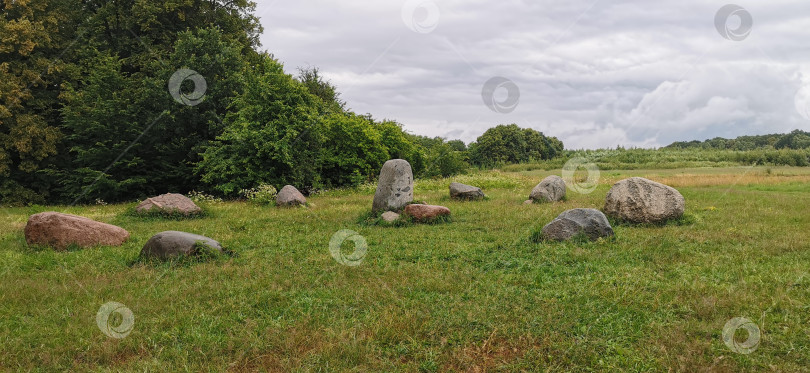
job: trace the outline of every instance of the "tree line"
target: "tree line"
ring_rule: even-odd
[[[773,149],[777,150],[786,149],[799,150],[810,149],[810,132],[806,132],[801,130],[795,130],[787,134],[775,134],[748,136],[741,136],[734,139],[727,139],[719,137],[703,141],[676,142],[669,145],[664,149],[699,149],[732,150],[746,151],[755,150],[766,150]]]
[[[304,190],[350,186],[374,179],[385,161],[394,157],[408,160],[419,177],[447,176],[462,172],[471,166],[489,167],[500,164],[553,158],[564,150],[560,140],[511,124],[491,128],[468,147],[463,141],[417,136],[404,131],[401,124],[351,112],[337,90],[316,68],[299,69],[296,77],[285,72],[283,64],[270,53],[260,50],[259,37],[263,30],[255,13],[255,3],[247,0],[168,0],[163,2],[86,0],[32,0],[0,2],[0,177],[0,204],[113,202],[133,200],[161,193],[198,191],[229,197],[262,184],[293,184]]]

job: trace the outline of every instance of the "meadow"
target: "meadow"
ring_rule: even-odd
[[[205,218],[185,220],[142,218],[129,213],[135,204],[72,206],[37,206],[0,209],[0,371],[255,371],[286,372],[389,371],[393,372],[488,371],[720,371],[810,371],[810,248],[806,236],[810,221],[810,169],[791,167],[746,167],[603,170],[596,191],[581,195],[570,190],[564,203],[523,205],[532,187],[545,176],[561,172],[523,165],[443,179],[417,180],[415,199],[451,208],[452,221],[430,225],[378,226],[365,221],[373,196],[373,185],[353,189],[325,191],[309,197],[309,208],[280,209],[243,202],[207,202]],[[582,207],[601,208],[613,182],[631,176],[642,176],[674,186],[687,198],[685,218],[663,226],[634,226],[614,222],[615,238],[593,242],[535,242],[534,233],[564,210]],[[132,236],[123,246],[57,252],[25,245],[23,231],[28,215],[52,210],[80,215],[126,228]],[[233,256],[204,261],[156,263],[138,261],[139,250],[150,236],[165,230],[180,230],[212,237],[234,252]],[[344,266],[330,256],[329,239],[341,229],[355,230],[366,239],[369,249],[359,266]],[[109,301],[121,302],[135,314],[132,332],[123,339],[109,338],[95,324],[99,307]],[[761,329],[761,342],[747,355],[729,350],[721,336],[727,320],[745,316]],[[450,180],[482,187],[489,198],[479,202],[456,202],[447,197]],[[344,242],[343,252],[352,252],[351,242]]]

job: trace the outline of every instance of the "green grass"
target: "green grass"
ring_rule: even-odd
[[[569,191],[567,202],[523,205],[532,187],[548,172],[483,173],[456,178],[461,182],[483,187],[488,200],[462,203],[446,198],[449,180],[417,181],[415,199],[448,206],[454,215],[450,223],[383,226],[362,223],[371,206],[373,188],[323,192],[309,198],[310,208],[282,209],[235,202],[206,204],[207,216],[187,220],[143,219],[128,213],[129,205],[11,208],[0,210],[0,370],[65,371],[477,371],[772,371],[808,371],[810,360],[810,245],[805,235],[810,224],[810,191],[804,181],[807,169],[772,170],[759,169],[608,171],[596,191],[585,196]],[[616,238],[594,242],[533,242],[531,233],[567,209],[582,207],[601,208],[610,183],[631,174],[676,181],[687,202],[687,220],[662,226],[614,225]],[[124,246],[57,252],[26,247],[22,230],[29,214],[49,210],[67,212],[122,226],[133,235]],[[137,262],[140,248],[152,235],[165,230],[186,231],[212,237],[234,252],[234,256],[179,265]],[[751,318],[763,332],[757,351],[744,356],[730,351],[720,338],[725,322],[737,316]],[[121,302],[134,312],[135,326],[125,339],[110,339],[95,326],[98,308],[109,301]],[[342,228],[356,231],[366,239],[369,249],[361,265],[354,267],[338,264],[329,253],[329,238]],[[347,240],[344,253],[354,250]]]

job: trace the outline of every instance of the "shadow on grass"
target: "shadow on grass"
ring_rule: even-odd
[[[127,210],[121,216],[149,222],[152,221],[164,221],[168,220],[173,221],[190,220],[210,218],[216,217],[207,206],[199,206],[202,211],[191,214],[185,214],[178,211],[168,211],[152,210],[145,212],[140,212],[136,211],[134,203],[132,206],[128,206]]]
[[[419,225],[438,225],[451,223],[453,220],[452,216],[442,216],[426,221],[417,221],[405,214],[400,214],[400,217],[396,220],[392,222],[388,222],[382,219],[382,212],[380,213],[368,212],[358,217],[357,222],[358,225],[366,227],[376,226],[385,227],[409,227]]]
[[[171,268],[188,267],[199,264],[206,263],[223,263],[232,259],[240,257],[239,254],[228,248],[223,247],[222,251],[213,248],[207,245],[202,242],[198,242],[191,253],[187,255],[180,255],[169,258],[165,258],[147,257],[140,254],[128,263],[128,267],[143,266],[157,268]]]
[[[63,253],[78,252],[86,249],[76,244],[69,244],[66,248],[62,249],[56,249],[52,247],[45,245],[30,245],[26,243],[24,239],[23,239],[20,246],[21,248],[20,252],[27,254],[32,254],[36,253],[49,252]],[[91,247],[90,249],[101,247],[105,247],[100,245],[100,246]]]
[[[657,223],[636,223],[608,216],[611,226],[618,227],[643,228],[657,228],[673,226],[675,227],[692,226],[700,223],[703,221],[703,217],[698,214],[688,213],[684,213],[681,217],[663,222]]]

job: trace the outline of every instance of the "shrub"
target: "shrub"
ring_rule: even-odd
[[[221,136],[207,146],[195,170],[202,175],[202,181],[226,196],[236,196],[240,190],[252,188],[262,183],[283,184],[294,184],[308,189],[320,183],[317,166],[312,160],[317,159],[322,131],[319,127],[318,114],[319,100],[308,92],[304,85],[283,72],[283,66],[269,55],[264,55],[259,63],[245,73],[244,92],[237,97],[224,121],[226,128]]]
[[[463,152],[454,150],[452,146],[444,142],[429,150],[426,159],[426,164],[425,171],[421,174],[426,177],[447,177],[463,173],[469,168],[469,164],[464,159]]]
[[[240,191],[240,195],[250,202],[257,204],[263,205],[274,204],[277,193],[277,189],[271,185],[267,184],[262,184],[257,187],[249,189],[244,189]]]
[[[555,157],[563,151],[563,143],[554,137],[547,137],[543,133],[530,129],[523,129],[514,124],[500,125],[489,129],[472,144],[469,149],[472,162],[477,165],[490,166],[501,164],[508,164],[550,159]]]
[[[196,203],[222,203],[223,201],[222,199],[206,193],[195,191],[187,193],[187,197]]]

